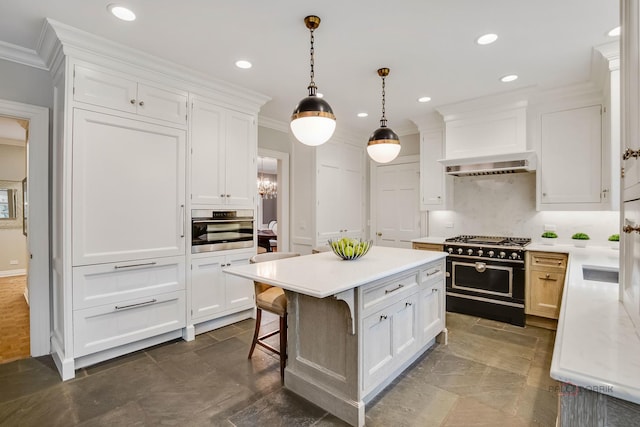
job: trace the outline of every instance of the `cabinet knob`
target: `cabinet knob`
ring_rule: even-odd
[[[408,307],[412,306],[412,303],[410,302],[406,302],[405,306]]]
[[[136,100],[135,99],[131,99],[130,102],[133,106],[136,102]]]
[[[381,238],[382,234],[381,232],[377,232],[376,234],[379,238],[380,236]]]
[[[543,192],[542,195],[544,197],[548,196],[547,195],[547,193]]]
[[[144,106],[144,101],[140,101],[139,104],[139,106]]]
[[[550,275],[548,272],[545,277],[548,279],[550,276]]]
[[[230,194],[226,194],[226,197],[229,198],[232,196]]]
[[[387,315],[381,315],[380,317],[380,321],[385,320],[387,319]]]
[[[220,194],[220,197],[223,198],[225,197],[225,194]]]

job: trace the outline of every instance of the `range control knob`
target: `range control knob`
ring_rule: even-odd
[[[488,253],[489,257],[493,257],[495,253],[494,251],[490,250]]]
[[[511,255],[511,258],[514,259],[518,259],[518,254],[515,252],[514,251]]]
[[[467,252],[470,257],[473,253],[473,249],[468,249]]]
[[[483,255],[483,251],[484,250],[480,249],[477,251],[477,255],[479,256],[482,256]]]
[[[499,257],[501,258],[505,258],[506,257],[506,253],[502,251],[499,253]]]
[[[451,248],[448,248],[448,251],[450,254],[453,253],[453,248],[449,247]]]
[[[458,248],[457,252],[459,253],[457,254],[462,254],[463,253],[463,249],[462,248]]]

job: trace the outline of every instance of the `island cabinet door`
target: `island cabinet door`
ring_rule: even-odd
[[[363,319],[363,387],[365,394],[386,378],[391,371],[391,365],[394,353],[392,335],[392,317],[390,308],[385,308]]]
[[[418,294],[414,294],[404,300],[397,303],[392,307],[392,332],[394,356],[393,369],[408,359],[415,354],[419,344],[418,311]]]
[[[442,294],[444,286],[442,280],[427,285],[421,290],[419,298],[419,318],[421,333],[421,345],[424,345],[441,332],[444,327],[444,299]]]

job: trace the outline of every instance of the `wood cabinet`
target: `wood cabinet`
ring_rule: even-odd
[[[442,252],[444,248],[443,244],[426,243],[418,242],[412,242],[412,247],[413,249],[422,250],[435,251]]]
[[[525,303],[525,314],[558,320],[566,272],[567,262],[567,254],[562,253],[540,252],[528,251],[526,259],[526,265],[527,273]]]
[[[445,149],[444,132],[441,128],[437,130],[420,131],[420,192],[421,210],[440,210],[449,209],[452,203],[453,193],[453,177],[446,175],[444,166],[437,161],[445,158]]]
[[[254,308],[254,286],[251,280],[225,274],[224,269],[231,266],[249,264],[249,258],[255,253],[251,251],[225,255],[194,258],[191,262],[191,272],[190,291],[191,299],[190,318],[193,323],[198,323],[220,317],[233,312]]]
[[[317,211],[316,215],[317,227],[316,234],[318,243],[326,243],[327,239],[345,236],[357,238],[363,236],[363,220],[364,210],[363,187],[364,182],[363,163],[363,149],[346,144],[328,143],[317,148],[317,178],[316,183]]]
[[[603,150],[601,104],[542,113],[541,122],[538,198],[540,210],[566,209],[570,210],[589,209],[602,209],[609,190],[605,183],[609,168],[603,168]]]
[[[190,149],[191,157],[191,201],[193,205],[220,205],[230,207],[253,207],[255,200],[257,170],[256,166],[257,144],[257,130],[255,116],[223,108],[208,100],[196,96],[192,97]]]
[[[140,83],[128,76],[114,71],[108,71],[94,66],[90,68],[82,65],[74,65],[74,80],[73,97],[75,101],[117,110],[142,116],[183,125],[187,124],[187,92],[172,88],[155,86],[150,84]]]
[[[74,109],[73,118],[73,247],[73,266],[180,255],[185,255],[186,208],[185,203],[185,158],[186,136],[183,130],[80,109]]]

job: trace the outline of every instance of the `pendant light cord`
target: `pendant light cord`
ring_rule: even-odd
[[[312,27],[310,30],[310,83],[308,87],[309,91],[309,96],[315,96],[317,91],[316,85],[314,81],[314,30]]]
[[[382,76],[382,116],[380,122],[381,127],[386,127],[387,123],[387,121],[385,113],[385,78],[386,77]]]

